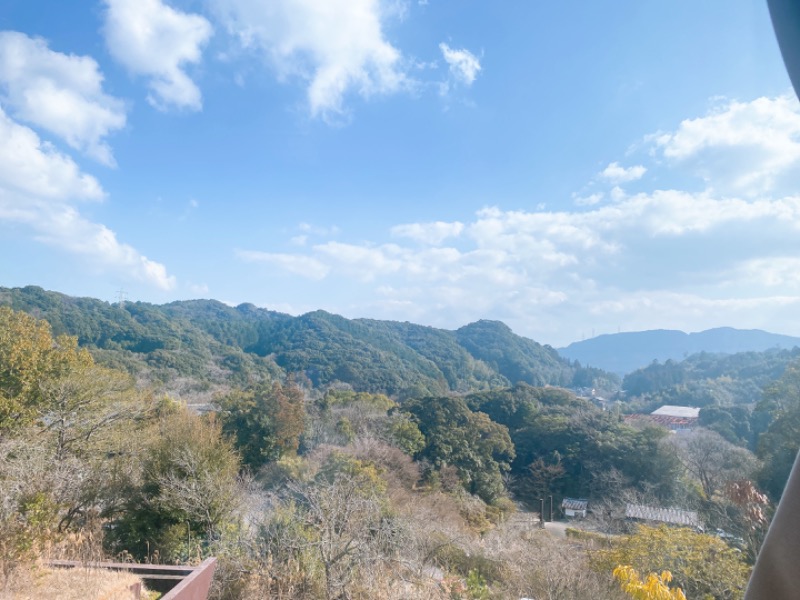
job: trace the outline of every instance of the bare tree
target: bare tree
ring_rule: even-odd
[[[719,492],[723,490],[727,482],[749,478],[756,465],[755,457],[747,450],[730,443],[717,433],[709,430],[700,429],[686,435],[675,436],[674,443],[678,451],[678,456],[688,473],[698,481],[702,489],[705,499],[710,500]]]
[[[316,535],[307,544],[313,548],[324,569],[326,599],[331,600],[348,597],[347,588],[354,578],[366,572],[370,566],[392,559],[397,547],[396,542],[400,535],[396,522],[386,516],[379,492],[372,483],[357,475],[346,473],[336,473],[327,485],[302,484],[294,483],[289,485],[289,489],[304,507],[304,525]]]
[[[595,572],[591,567],[589,557],[589,548],[580,542],[557,539],[544,530],[529,531],[514,529],[514,522],[486,536],[483,541],[483,551],[504,564],[504,576],[500,585],[503,597],[516,598],[535,598],[543,600],[582,600],[589,597],[598,600],[621,600],[625,597],[611,582],[607,575]]]
[[[70,453],[74,454],[91,450],[89,444],[107,433],[120,421],[133,420],[146,414],[148,406],[135,392],[131,378],[123,372],[91,365],[72,368],[59,377],[40,380],[39,386],[44,405],[43,412],[44,432],[52,435],[56,445],[56,460],[62,460]]]

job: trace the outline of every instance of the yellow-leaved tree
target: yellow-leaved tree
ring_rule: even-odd
[[[53,338],[50,326],[47,322],[7,307],[0,307],[0,438],[9,432],[19,429],[42,417],[46,410],[42,390],[43,382],[56,380],[72,370],[90,367],[94,363],[88,351],[78,348],[76,338],[67,336]]]
[[[0,307],[0,589],[18,565],[53,554],[58,546],[69,543],[71,533],[77,533],[77,545],[93,546],[86,553],[99,552],[103,517],[118,511],[121,481],[135,476],[139,430],[146,425],[150,407],[150,396],[139,392],[129,374],[96,365],[87,350],[79,348],[75,336],[53,336],[49,323],[6,307]]]
[[[613,576],[620,584],[623,591],[635,600],[686,600],[686,596],[680,587],[670,588],[669,584],[672,580],[672,574],[668,571],[664,571],[659,574],[651,572],[644,580],[640,579],[639,575],[633,567],[626,565],[619,565],[613,571]]]
[[[750,569],[744,561],[741,553],[731,548],[716,536],[700,533],[691,529],[662,526],[654,527],[640,525],[635,534],[615,539],[611,548],[596,551],[593,558],[595,568],[600,572],[610,573],[620,565],[626,565],[640,573],[660,573],[669,570],[671,580],[691,598],[723,600],[738,600],[743,597]]]

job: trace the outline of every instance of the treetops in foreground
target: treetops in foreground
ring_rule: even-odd
[[[716,474],[707,487],[663,429],[631,429],[618,416],[560,389],[525,385],[464,395],[433,395],[397,401],[382,394],[332,388],[320,390],[285,379],[265,377],[216,397],[219,411],[201,416],[135,382],[127,373],[99,366],[69,338],[53,338],[47,325],[25,314],[0,307],[0,490],[0,585],[12,590],[15,566],[42,557],[119,557],[182,563],[217,555],[221,561],[214,594],[219,598],[505,598],[510,597],[619,598],[622,593],[610,574],[619,564],[633,567],[642,577],[668,570],[686,593],[701,590],[719,599],[740,597],[747,570],[743,557],[716,537],[674,529],[625,533],[603,552],[586,542],[566,544],[532,529],[512,498],[523,507],[546,495],[574,495],[615,503],[634,496],[664,503],[693,498],[710,517],[736,515],[724,495],[725,465],[702,465]],[[676,548],[693,548],[689,562],[679,563]],[[725,589],[710,586],[709,577],[727,582]],[[797,401],[786,397],[784,408]]]
[[[55,333],[76,336],[81,346],[90,348],[99,362],[131,371],[165,391],[198,397],[205,392],[205,401],[228,385],[243,387],[253,380],[278,378],[301,373],[317,388],[341,383],[360,391],[385,394],[399,398],[458,393],[508,386],[521,381],[533,385],[587,386],[602,389],[618,389],[619,378],[596,369],[585,369],[560,357],[554,349],[513,333],[505,324],[495,321],[482,321],[451,331],[402,322],[345,318],[319,310],[296,317],[243,304],[234,308],[213,300],[195,300],[156,305],[140,302],[112,304],[89,298],[76,298],[30,286],[23,288],[0,288],[0,301],[49,321]]]
[[[651,573],[642,581],[635,569],[626,565],[619,565],[613,571],[613,576],[619,581],[624,592],[636,600],[687,600],[682,588],[674,588],[670,589],[669,585],[673,578],[669,571],[663,571],[659,574]]]

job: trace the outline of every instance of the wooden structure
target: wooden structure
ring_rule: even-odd
[[[182,566],[129,563],[97,562],[85,563],[78,561],[71,561],[55,560],[48,563],[52,567],[68,568],[83,567],[121,571],[127,571],[137,575],[143,580],[147,589],[164,593],[160,600],[207,600],[211,583],[216,566],[216,558],[212,557],[205,560],[198,566]],[[138,598],[137,591],[132,589],[132,598]]]
[[[561,505],[562,510],[565,516],[569,518],[586,518],[588,510],[588,500],[584,499],[580,499],[564,498]]]

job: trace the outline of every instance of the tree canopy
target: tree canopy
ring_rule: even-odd
[[[425,438],[426,445],[419,455],[430,460],[438,467],[450,465],[458,469],[459,476],[467,490],[490,502],[502,495],[504,487],[502,477],[510,468],[515,452],[507,427],[491,420],[486,413],[471,411],[464,399],[456,397],[437,397],[410,400],[403,404],[403,410],[412,415]]]
[[[295,385],[291,383],[284,385],[277,381],[270,383],[262,383],[243,390],[234,391],[219,400],[220,416],[223,432],[232,437],[244,463],[252,468],[256,469],[269,461],[297,452],[300,438],[305,428],[305,413],[303,392]]]

